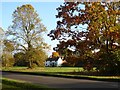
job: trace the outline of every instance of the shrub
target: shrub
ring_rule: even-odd
[[[120,66],[119,68],[120,64],[120,62],[118,58],[116,53],[111,53],[113,52],[108,53],[102,52],[99,54],[99,58],[97,64],[98,62],[97,67],[96,69],[100,72],[106,74],[112,75],[116,75],[120,74],[119,70]]]

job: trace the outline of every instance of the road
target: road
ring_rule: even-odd
[[[115,89],[117,90],[118,86],[118,82],[114,82],[98,81],[92,80],[78,79],[62,78],[58,77],[60,78],[56,77],[44,76],[33,75],[21,74],[14,73],[4,72],[2,73],[2,77],[8,78],[12,79],[21,80],[27,81],[35,84],[49,86],[47,87],[54,88],[65,88],[63,89],[72,88],[70,89],[75,88],[99,88],[103,89],[102,88],[106,89],[108,88],[112,90]]]

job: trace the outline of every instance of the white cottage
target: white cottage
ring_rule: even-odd
[[[60,57],[57,57],[53,58],[48,58],[45,62],[45,66],[48,67],[52,67],[61,66],[63,62],[63,61]]]

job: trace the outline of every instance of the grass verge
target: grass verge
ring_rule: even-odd
[[[38,90],[56,90],[58,89],[51,88],[45,87],[47,86],[39,85],[31,84],[31,83],[24,81],[22,81],[18,80],[20,81],[17,80],[5,78],[2,78],[2,90],[35,90],[33,89]]]

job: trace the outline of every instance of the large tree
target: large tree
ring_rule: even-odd
[[[7,32],[9,36],[11,35],[13,36],[8,38],[11,39],[16,43],[17,49],[17,50],[21,50],[26,53],[31,52],[31,50],[35,48],[35,49],[39,50],[40,48],[40,50],[47,47],[47,44],[43,42],[42,34],[46,31],[46,27],[42,24],[40,19],[39,16],[35,10],[32,5],[29,4],[23,5],[22,6],[18,7],[17,8],[13,13],[12,15],[13,17],[13,24],[9,27],[9,31]],[[32,65],[31,67],[32,60],[27,58],[26,58],[29,62],[29,66],[31,69]]]
[[[120,42],[120,31],[119,18],[120,14],[119,9],[120,2],[109,2],[111,3],[103,2],[65,2],[64,4],[57,8],[58,14],[57,16],[56,14],[56,18],[60,18],[61,19],[57,21],[57,26],[55,30],[51,30],[50,34],[48,34],[51,38],[52,36],[52,40],[56,39],[60,40],[60,43],[56,49],[57,50],[61,52],[61,51],[63,52],[62,48],[67,48],[74,47],[75,51],[78,52],[80,57],[84,56],[85,59],[89,57],[92,57],[92,52],[98,50],[101,52],[105,52],[109,57],[109,54],[114,52],[119,49],[120,45],[119,40]],[[106,64],[110,63],[109,60]],[[114,64],[116,64],[115,62]]]

